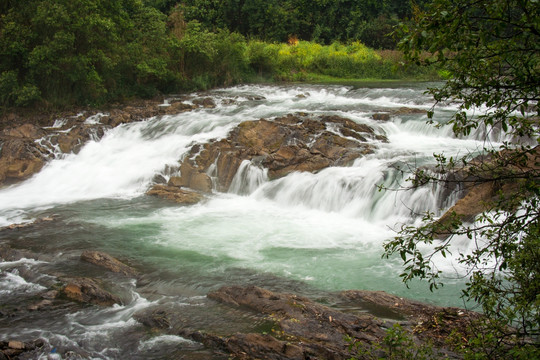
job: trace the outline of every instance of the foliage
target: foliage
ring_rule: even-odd
[[[395,44],[394,40],[385,36],[396,23],[396,19],[405,19],[413,15],[413,2],[397,0],[385,0],[381,1],[367,0],[362,1],[348,0],[329,1],[325,0],[187,0],[181,3],[181,9],[184,13],[188,21],[197,20],[208,29],[224,28],[234,32],[238,32],[249,38],[256,38],[271,42],[284,42],[292,35],[296,35],[302,40],[313,41],[324,44],[330,44],[337,41],[345,42],[360,41],[373,48],[393,48]],[[424,4],[426,0],[416,0],[416,4]]]
[[[503,132],[507,139],[502,146],[495,148],[487,140],[483,160],[472,159],[472,154],[456,159],[440,155],[436,156],[438,172],[446,175],[461,174],[461,182],[455,175],[444,178],[420,171],[414,176],[413,187],[432,182],[447,184],[454,182],[472,191],[478,186],[488,186],[495,190],[491,200],[485,202],[485,211],[471,222],[456,213],[438,220],[431,214],[426,214],[420,226],[403,226],[399,236],[385,244],[385,257],[400,254],[406,267],[402,277],[407,282],[414,278],[428,278],[431,290],[441,285],[440,273],[433,261],[435,254],[447,256],[453,239],[457,236],[474,241],[475,249],[470,253],[458,254],[459,262],[468,268],[468,282],[463,294],[466,299],[476,301],[488,319],[482,333],[463,349],[467,354],[479,354],[476,358],[508,357],[517,354],[538,354],[537,344],[540,333],[540,157],[539,110],[540,90],[538,83],[540,76],[540,8],[536,0],[458,1],[434,0],[425,12],[419,12],[415,25],[402,25],[395,33],[401,39],[400,46],[409,60],[417,64],[436,64],[452,76],[443,87],[429,90],[437,102],[459,101],[459,109],[451,120],[455,136],[466,136],[474,132],[483,132],[488,140],[491,133]],[[419,249],[420,244],[432,245],[432,252],[426,253]],[[434,120],[434,113],[430,112],[429,117]]]
[[[251,66],[261,75],[265,73],[277,79],[298,81],[307,80],[316,75],[321,75],[344,79],[390,79],[419,78],[429,79],[438,78],[436,71],[432,68],[427,69],[423,67],[401,67],[402,56],[396,52],[386,51],[376,51],[359,42],[344,44],[336,42],[326,46],[315,42],[299,41],[295,45],[281,44],[271,44],[258,41],[249,41],[248,46],[248,54]]]
[[[0,107],[25,106],[47,106],[96,105],[132,97],[151,97],[161,93],[226,86],[258,77],[282,80],[307,80],[316,75],[344,78],[374,78],[389,79],[419,76],[428,77],[433,73],[400,67],[394,57],[383,57],[359,41],[337,42],[324,46],[315,42],[271,43],[254,40],[247,41],[241,33],[271,39],[289,39],[307,23],[305,10],[322,14],[327,11],[345,21],[345,13],[327,1],[308,2],[297,0],[293,1],[195,0],[180,4],[170,0],[32,0],[24,2],[9,0],[0,5]],[[408,7],[398,7],[394,1],[383,6],[393,12],[409,13]],[[319,22],[318,38],[322,39],[324,26],[332,34],[334,24]],[[379,12],[379,3],[362,4],[374,14]],[[342,2],[349,7],[360,6],[349,1]],[[235,18],[235,27],[228,22]]]
[[[41,98],[52,103],[100,103],[112,97],[136,95],[150,95],[159,90],[166,89],[169,82],[174,81],[174,76],[167,67],[168,42],[164,15],[156,9],[145,6],[141,0],[121,0],[108,2],[91,0],[35,0],[24,2],[11,2],[3,9],[0,21],[0,71],[3,89],[9,90],[2,97],[2,105],[24,105]],[[14,75],[17,83],[10,83]]]
[[[417,359],[420,360],[439,359],[441,358],[433,348],[430,343],[425,343],[419,344],[414,341],[412,334],[402,328],[400,324],[396,323],[393,327],[388,329],[384,338],[379,342],[375,342],[369,346],[361,342],[356,342],[352,339],[348,339],[350,344],[349,349],[354,350],[355,356],[349,360],[362,359],[376,360],[380,359],[401,360]]]

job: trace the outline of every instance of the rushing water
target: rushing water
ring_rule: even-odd
[[[434,103],[424,92],[425,84],[408,86],[359,88],[339,86],[242,86],[208,92],[218,107],[150,119],[120,126],[107,132],[102,139],[87,143],[78,154],[66,155],[52,161],[37,175],[23,183],[0,190],[0,227],[51,215],[55,220],[38,226],[0,232],[0,243],[35,251],[37,258],[0,263],[0,307],[16,312],[10,304],[35,296],[54,285],[61,276],[91,276],[95,269],[78,261],[81,252],[86,249],[101,250],[127,261],[144,272],[137,280],[127,279],[111,285],[126,304],[108,309],[89,307],[74,313],[65,308],[14,315],[1,317],[0,337],[46,338],[50,350],[55,347],[65,352],[71,350],[92,358],[150,358],[164,356],[209,356],[200,345],[174,335],[157,336],[146,333],[132,315],[138,311],[159,306],[177,307],[192,324],[221,331],[257,321],[237,314],[219,315],[220,320],[209,318],[205,294],[227,284],[251,284],[283,291],[295,291],[317,297],[328,291],[351,289],[381,290],[441,305],[460,305],[459,292],[464,282],[451,258],[436,260],[439,267],[449,279],[441,291],[431,294],[424,284],[414,284],[409,290],[399,281],[400,261],[381,259],[382,243],[396,234],[399,224],[416,222],[420,213],[428,210],[439,214],[452,203],[452,199],[441,199],[441,189],[427,188],[410,191],[378,191],[377,184],[399,189],[412,167],[430,164],[433,153],[458,154],[483,148],[479,139],[456,139],[447,125],[437,129],[426,123],[427,117],[421,114],[397,116],[387,123],[373,120],[371,114],[405,107],[429,110]],[[180,206],[143,195],[158,173],[166,178],[173,175],[179,160],[194,144],[222,138],[241,121],[275,117],[296,112],[339,115],[370,126],[389,139],[388,143],[378,142],[376,153],[357,160],[351,167],[332,167],[316,173],[294,173],[274,181],[268,181],[265,171],[245,161],[234,180],[229,193],[216,193],[203,203],[193,206]],[[436,119],[443,124],[456,109],[449,105],[436,107]],[[455,244],[456,250],[467,251],[468,242],[464,240]]]

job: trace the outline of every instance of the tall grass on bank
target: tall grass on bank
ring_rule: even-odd
[[[424,68],[417,66],[404,66],[401,52],[389,50],[376,51],[359,42],[348,44],[334,43],[328,46],[324,46],[313,42],[300,41],[295,44],[272,44],[259,41],[249,41],[247,48],[250,66],[259,76],[269,76],[276,80],[291,81],[307,81],[315,79],[321,76],[342,79],[360,79],[403,80],[407,79],[426,80],[440,79],[440,75],[435,68]]]

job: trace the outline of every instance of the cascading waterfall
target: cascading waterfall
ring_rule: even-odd
[[[459,305],[459,290],[464,280],[453,280],[440,292],[432,296],[423,285],[414,284],[410,291],[399,283],[399,262],[381,259],[381,243],[394,236],[399,224],[416,222],[420,213],[430,211],[441,214],[452,202],[441,198],[442,189],[435,187],[400,191],[415,168],[433,164],[433,153],[460,154],[479,151],[483,146],[481,133],[466,139],[455,138],[446,123],[456,108],[450,104],[436,108],[436,119],[443,125],[439,130],[426,123],[427,115],[417,112],[398,114],[401,107],[430,110],[433,102],[424,92],[424,83],[392,87],[357,88],[340,86],[241,86],[208,92],[218,106],[212,109],[204,109],[122,125],[87,143],[78,153],[59,156],[32,178],[19,184],[0,189],[0,227],[51,215],[55,220],[35,232],[29,227],[19,235],[8,231],[0,232],[0,242],[41,249],[46,259],[0,263],[0,284],[11,296],[26,299],[55,281],[54,274],[45,280],[40,273],[60,274],[63,268],[77,262],[82,249],[99,249],[126,258],[149,269],[142,282],[114,284],[123,292],[125,305],[106,310],[86,309],[75,314],[56,314],[58,320],[50,322],[47,316],[38,313],[0,326],[0,332],[29,338],[44,337],[54,346],[85,351],[95,358],[129,357],[136,350],[141,357],[159,348],[184,347],[192,350],[198,346],[178,336],[149,338],[132,317],[137,310],[159,306],[183,306],[183,312],[198,314],[207,292],[223,284],[246,283],[296,290],[300,287],[316,292],[361,288],[386,291],[444,305]],[[222,138],[242,121],[282,116],[291,113],[342,116],[369,126],[388,138],[388,142],[374,141],[374,153],[358,159],[350,166],[326,168],[314,174],[297,172],[276,180],[269,180],[266,171],[254,162],[243,162],[233,181],[228,193],[215,193],[204,202],[190,207],[180,206],[144,196],[157,174],[167,178],[179,170],[179,161],[195,145]],[[441,259],[441,267],[450,276],[456,274],[451,259]],[[381,112],[394,114],[390,121],[375,121],[371,115]],[[100,115],[87,119],[89,123],[99,122]],[[469,245],[465,241],[456,245],[466,250]],[[395,191],[379,191],[378,185]]]

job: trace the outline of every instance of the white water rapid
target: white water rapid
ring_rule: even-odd
[[[364,87],[302,85],[268,86],[241,86],[211,91],[202,95],[212,97],[217,106],[123,125],[108,131],[100,140],[88,142],[80,151],[51,161],[39,174],[19,184],[0,189],[0,227],[32,220],[43,215],[57,219],[38,231],[0,232],[0,243],[18,244],[48,254],[45,259],[0,264],[0,294],[19,297],[34,294],[53,280],[23,274],[45,271],[61,272],[63,267],[77,262],[83,249],[101,250],[149,268],[142,282],[115,284],[124,290],[125,306],[104,310],[88,309],[47,322],[46,315],[35,314],[0,327],[1,334],[9,331],[22,337],[44,336],[53,346],[86,351],[95,358],[120,358],[133,351],[150,354],[159,346],[198,346],[178,336],[149,337],[136,331],[137,323],[132,316],[135,311],[165,303],[195,309],[208,291],[230,283],[265,285],[265,281],[292,291],[297,287],[308,287],[314,291],[357,289],[381,290],[443,305],[460,305],[459,290],[463,283],[451,258],[438,260],[438,266],[450,279],[441,292],[432,295],[423,284],[414,284],[409,291],[399,282],[400,261],[381,259],[382,242],[395,236],[400,224],[416,222],[420,213],[432,211],[440,215],[454,199],[441,199],[441,189],[427,187],[412,191],[379,191],[377,185],[397,189],[404,185],[411,169],[433,163],[433,153],[453,155],[479,150],[485,145],[480,139],[456,139],[447,125],[438,129],[426,123],[427,117],[421,113],[393,116],[390,121],[373,121],[372,114],[382,112],[391,113],[403,107],[429,111],[434,103],[424,92],[426,84]],[[167,178],[174,175],[179,161],[193,145],[221,138],[242,121],[276,117],[297,112],[319,115],[338,115],[369,126],[388,138],[389,142],[375,142],[376,152],[357,160],[350,167],[331,167],[315,173],[295,173],[270,182],[265,171],[248,162],[243,163],[228,193],[215,193],[202,203],[192,206],[181,206],[144,196],[157,174]],[[435,118],[443,125],[457,108],[450,104],[435,108]],[[127,336],[137,334],[136,340],[125,340],[129,351],[112,344]],[[469,244],[464,240],[454,246],[465,252]]]

